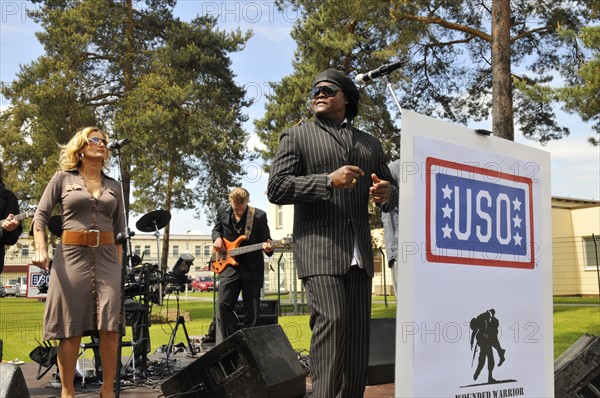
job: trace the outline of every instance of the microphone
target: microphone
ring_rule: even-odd
[[[120,148],[131,143],[131,140],[127,138],[124,139],[111,141],[106,147],[107,149],[111,151],[120,149]]]
[[[376,69],[370,71],[366,73],[357,75],[355,79],[355,83],[363,84],[376,78],[387,75],[397,69],[401,67],[403,62],[401,61],[396,61],[396,62],[385,64]]]

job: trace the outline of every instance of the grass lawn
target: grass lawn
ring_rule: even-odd
[[[0,298],[0,337],[3,341],[3,360],[21,359],[29,362],[29,352],[37,345],[36,338],[41,340],[41,333],[43,313],[43,303],[21,298]],[[600,306],[581,306],[577,304],[598,303],[598,299],[571,299],[566,301],[562,300],[554,306],[554,356],[557,357],[569,347],[584,333],[600,336]],[[182,295],[181,310],[187,312],[190,320],[185,322],[186,327],[190,336],[200,336],[206,334],[213,316],[212,293],[189,293],[190,300],[186,301]],[[309,351],[310,343],[309,315],[287,315],[279,317],[279,322],[295,350]],[[175,322],[153,323],[149,329],[152,352],[169,341]],[[388,306],[384,306],[384,297],[374,295],[372,313],[372,318],[395,318],[396,308],[394,298],[388,296]],[[163,309],[176,310],[175,300],[166,300]],[[177,333],[175,342],[182,342],[186,338],[180,326]],[[123,348],[123,356],[129,356],[131,348]],[[130,328],[128,328],[128,335],[123,339],[127,341],[131,339]],[[155,316],[160,308],[154,307],[152,312]]]
[[[559,305],[554,305],[554,354],[556,358],[573,344],[583,334],[600,335],[600,306],[591,306],[583,307]]]

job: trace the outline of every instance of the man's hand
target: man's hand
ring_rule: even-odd
[[[344,165],[330,174],[331,182],[331,188],[342,188],[351,189],[355,187],[358,182],[358,179],[364,175],[364,173],[360,167],[351,165]]]
[[[370,195],[372,196],[375,203],[384,203],[388,201],[390,197],[392,189],[390,181],[380,180],[374,172],[371,176],[373,183],[369,190]]]
[[[269,254],[273,252],[274,248],[271,240],[269,239],[268,241],[263,243],[263,251],[267,254]]]
[[[213,245],[214,249],[219,252],[224,253],[222,252],[226,252],[226,248],[225,246],[222,238],[218,238],[214,241]]]
[[[9,214],[4,221],[1,226],[1,228],[8,232],[10,232],[16,229],[20,224],[20,222],[14,219],[14,215],[13,214]]]

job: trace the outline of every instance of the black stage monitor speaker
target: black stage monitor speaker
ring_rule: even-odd
[[[13,398],[29,398],[30,396],[21,368],[17,365],[4,363],[0,363],[0,397]]]
[[[369,348],[369,360],[367,372],[367,385],[376,385],[381,384],[394,383],[395,377],[395,359],[396,319],[390,318],[385,318],[381,319],[371,319],[371,331]]]
[[[276,299],[260,299],[258,319],[256,326],[270,325],[278,323],[279,305],[279,301]],[[245,309],[241,300],[236,302],[234,307],[234,311],[238,318],[240,325],[244,324],[245,314]]]
[[[255,326],[260,326],[278,324],[279,302],[277,299],[261,299],[259,306],[258,317]],[[245,309],[241,300],[238,300],[235,304],[233,309],[238,321],[238,327],[241,328],[244,326],[245,316]],[[224,341],[220,330],[218,327],[216,333],[216,343],[219,344]]]
[[[239,330],[189,365],[162,383],[161,388],[164,397],[176,396],[180,398],[214,398],[221,397],[244,398],[302,397],[306,391],[306,375],[292,347],[280,325],[267,325]]]
[[[600,336],[594,336],[586,334],[582,336],[554,362],[554,371],[555,393],[555,397],[600,397]]]

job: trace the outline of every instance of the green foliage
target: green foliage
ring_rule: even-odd
[[[262,119],[255,122],[257,133],[267,148],[261,154],[267,162],[274,157],[278,144],[278,135],[286,128],[298,123],[305,117],[310,117],[310,102],[308,98],[311,83],[317,73],[329,67],[334,67],[342,70],[348,74],[356,72],[359,68],[377,63],[370,58],[375,55],[382,57],[389,56],[389,51],[381,53],[376,49],[386,47],[387,37],[383,32],[388,26],[373,25],[372,21],[380,19],[389,20],[378,2],[339,1],[280,1],[281,6],[288,5],[297,7],[302,16],[297,22],[292,31],[292,37],[296,40],[298,47],[295,56],[294,67],[295,71],[292,75],[284,77],[281,82],[271,84],[272,95],[267,96],[266,114]],[[356,126],[380,138],[390,158],[396,158],[399,154],[399,128],[394,116],[384,104],[390,102],[384,86],[379,83],[364,87],[361,91],[360,117],[356,122]]]
[[[400,104],[405,108],[462,124],[489,118],[492,106],[491,2],[411,0],[367,2],[356,0],[340,1],[278,0],[279,7],[295,7],[301,14],[291,33],[298,46],[295,58],[293,74],[274,84],[264,117],[256,123],[257,131],[266,148],[261,154],[267,162],[273,158],[277,147],[277,137],[283,129],[297,123],[307,111],[307,96],[311,79],[320,70],[333,66],[350,73],[366,71],[392,61],[402,61],[403,67],[389,76],[389,82],[396,85]],[[589,57],[589,53],[580,51],[576,42],[561,34],[561,30],[583,31],[585,24],[598,18],[589,12],[593,1],[545,1],[511,1],[510,22],[513,80],[514,117],[524,135],[542,143],[567,136],[570,131],[557,123],[553,106],[559,98],[547,87],[553,78],[559,77],[568,85],[572,85],[581,60]],[[383,79],[362,87],[358,125],[383,141],[385,149],[393,160],[399,153],[397,116]]]
[[[142,212],[158,209],[172,210],[206,207],[212,214],[225,197],[229,188],[237,183],[242,173],[240,164],[247,156],[245,146],[248,134],[241,127],[247,117],[241,111],[250,104],[244,99],[245,91],[235,83],[229,53],[242,50],[251,33],[229,32],[217,30],[215,18],[198,17],[188,23],[173,17],[174,0],[148,0],[138,1],[98,0],[50,1],[34,0],[39,6],[29,15],[44,28],[37,36],[45,51],[43,56],[23,67],[15,80],[1,86],[1,92],[12,104],[0,117],[0,146],[8,173],[6,179],[9,186],[19,194],[24,206],[36,202],[57,166],[58,144],[64,144],[81,128],[92,125],[113,133],[113,138],[130,138],[136,143],[122,151],[126,195],[131,181],[135,188],[132,209]]]
[[[565,110],[577,113],[586,121],[595,121],[594,128],[599,135],[600,133],[600,99],[598,95],[600,91],[600,26],[589,26],[582,29],[578,38],[582,43],[583,46],[593,52],[593,57],[586,62],[583,62],[579,70],[575,84],[558,90],[558,95],[565,103]],[[599,146],[600,142],[599,138],[590,137],[589,142],[593,145]],[[600,5],[596,5],[596,11],[600,14]],[[566,34],[573,33],[568,31]]]
[[[132,170],[136,201],[131,208],[137,212],[144,213],[155,209],[157,204],[166,210],[195,208],[200,203],[207,205],[212,215],[225,196],[230,186],[237,183],[245,155],[246,133],[240,125],[247,119],[242,113],[242,107],[250,104],[244,100],[245,91],[234,83],[227,52],[240,51],[250,35],[238,32],[230,34],[217,30],[215,18],[198,17],[189,24],[177,20],[168,28],[164,47],[156,51],[151,61],[151,71],[140,77],[136,87],[121,103],[115,119],[120,128],[135,140],[150,144],[153,150],[149,152],[147,146],[137,144],[128,149],[135,160]]]

